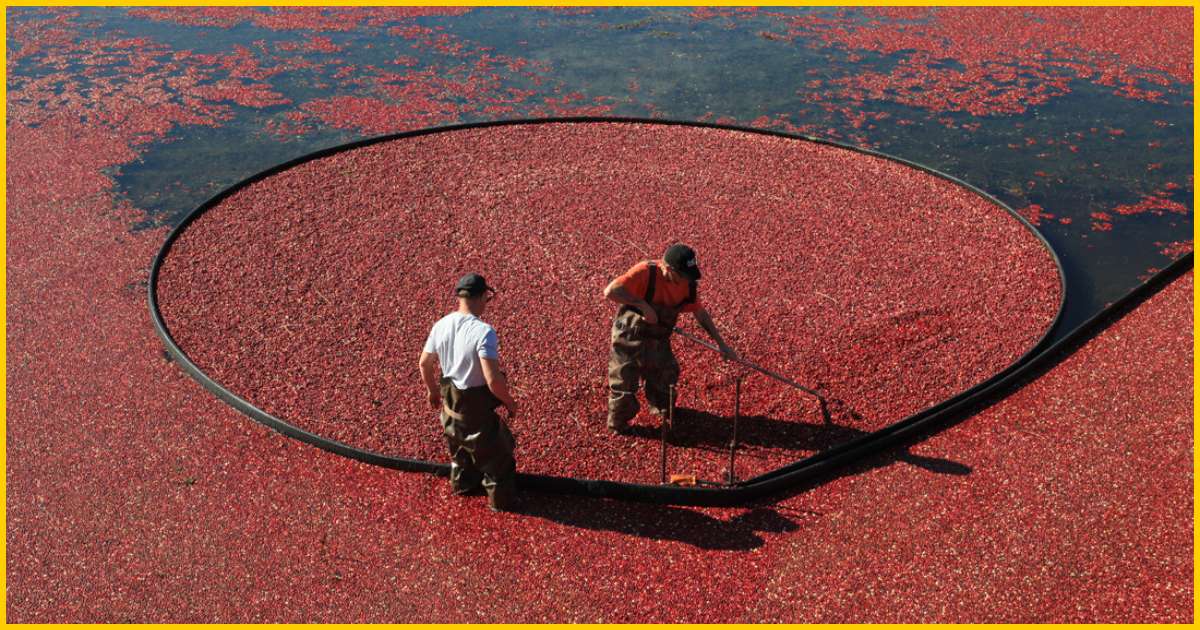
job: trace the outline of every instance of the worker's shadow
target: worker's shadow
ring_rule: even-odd
[[[725,520],[710,516],[699,510],[663,505],[595,499],[587,500],[559,495],[523,493],[523,498],[516,511],[524,515],[536,517],[569,526],[598,531],[605,531],[657,540],[676,541],[708,550],[744,551],[761,547],[765,541],[758,533],[782,533],[794,531],[800,527],[796,523],[769,507],[754,507]]]
[[[741,447],[763,447],[813,453],[827,450],[869,434],[869,432],[829,421],[812,423],[759,416],[743,416],[739,419],[737,438]],[[673,448],[689,448],[720,452],[727,452],[732,433],[733,418],[678,406],[674,425],[668,433],[668,444]],[[950,460],[912,454],[907,447],[885,450],[882,457],[869,458],[877,468],[899,461],[936,473],[954,475],[968,475],[973,471],[969,466]],[[630,427],[630,435],[655,440],[660,439],[660,427],[640,425]],[[834,415],[844,422],[861,419],[853,410],[834,408]],[[799,460],[809,455],[797,455]]]
[[[659,540],[674,540],[704,549],[738,551],[754,549],[765,544],[759,533],[784,533],[797,530],[799,525],[769,506],[756,506],[727,520],[712,517],[697,509],[630,502],[617,503],[600,499],[586,501],[553,495],[538,495],[535,500],[527,494],[518,512],[574,527],[600,531],[609,531]],[[795,450],[799,459],[867,435],[868,431],[833,423],[834,417],[843,422],[862,420],[854,411],[835,404],[831,415],[826,415],[823,422],[810,423],[759,416],[743,416],[738,421],[738,442],[743,447],[764,447]],[[668,434],[670,447],[706,450],[725,457],[731,436],[732,418],[686,408],[677,408],[675,424]],[[915,455],[906,448],[894,448],[861,461],[863,465],[845,468],[845,474],[854,474],[900,461],[940,474],[967,475],[973,471],[969,466],[949,460]],[[630,425],[629,438],[660,440],[660,426]]]

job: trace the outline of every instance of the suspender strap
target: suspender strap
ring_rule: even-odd
[[[449,417],[455,420],[461,421],[465,418],[460,414],[451,410],[448,405],[444,404],[443,408],[443,412]]]
[[[647,303],[653,305],[653,298],[656,286],[657,276],[657,267],[655,261],[648,261],[649,280],[648,278],[646,293],[644,299]]]

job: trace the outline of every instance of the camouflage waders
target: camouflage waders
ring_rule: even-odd
[[[666,414],[669,406],[669,386],[678,382],[679,368],[670,345],[670,328],[649,325],[635,309],[623,309],[615,318],[612,327],[612,347],[608,370],[609,395],[608,406],[608,426],[621,431],[628,425],[628,421],[637,415],[639,408],[637,397],[640,382],[644,380],[646,399],[653,412]]]
[[[613,321],[611,335],[612,346],[608,369],[609,396],[608,405],[608,426],[618,431],[623,431],[637,414],[640,407],[636,397],[640,382],[644,381],[646,398],[652,412],[664,415],[668,413],[670,404],[669,387],[678,382],[680,369],[670,345],[670,339],[681,308],[695,300],[695,283],[691,284],[690,296],[674,308],[652,304],[658,271],[652,260],[649,264],[650,277],[647,287],[645,301],[653,306],[658,319],[658,324],[650,325],[638,310],[628,306],[622,307]]]
[[[460,390],[447,378],[441,378],[440,385],[443,404],[441,419],[451,459],[450,482],[454,493],[465,494],[482,486],[487,493],[492,509],[511,509],[515,494],[515,461],[513,455],[516,440],[495,410],[501,403],[485,385]]]

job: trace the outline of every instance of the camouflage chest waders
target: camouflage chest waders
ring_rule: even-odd
[[[609,397],[608,402],[608,426],[618,431],[626,428],[630,419],[637,415],[639,404],[636,396],[640,382],[644,381],[646,399],[653,413],[667,414],[669,405],[669,386],[678,382],[679,367],[670,345],[670,338],[681,308],[695,301],[695,282],[691,283],[688,299],[673,307],[654,305],[652,301],[657,279],[657,266],[652,260],[648,265],[650,275],[644,300],[653,307],[658,318],[658,324],[650,325],[638,310],[628,306],[621,307],[613,321],[611,335],[612,348],[608,368]]]
[[[487,492],[490,506],[495,509],[505,509],[511,507],[515,492],[515,439],[495,410],[501,403],[485,385],[461,390],[454,386],[450,378],[442,378],[439,385],[444,405],[440,416],[451,460],[450,480],[453,491],[460,494],[470,492],[482,486]]]

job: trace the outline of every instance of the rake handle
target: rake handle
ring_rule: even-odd
[[[819,393],[775,372],[762,367],[747,360],[739,356],[731,360],[742,365],[788,385],[803,391],[824,401],[824,397]],[[718,347],[675,327],[674,331],[685,338],[706,348],[720,353],[722,351]]]

